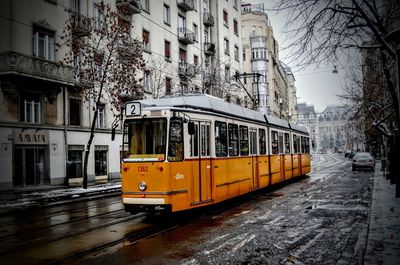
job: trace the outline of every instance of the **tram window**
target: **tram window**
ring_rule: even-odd
[[[251,155],[257,155],[257,131],[255,129],[251,129],[250,132],[250,141]]]
[[[272,151],[271,149],[273,155],[274,154],[279,154],[278,143],[278,132],[274,131],[272,131],[271,143]]]
[[[260,155],[262,155],[266,154],[266,134],[264,129],[259,129],[259,145]]]
[[[168,160],[171,161],[182,161],[183,159],[183,124],[182,122],[178,120],[178,121],[171,120],[170,129],[169,143],[168,156]]]
[[[219,157],[223,157],[227,156],[227,127],[226,123],[225,123],[217,121],[215,123],[215,148],[216,156]]]
[[[290,138],[289,133],[285,133],[284,135],[285,147],[285,153],[288,154],[290,153]]]
[[[153,160],[160,161],[164,160],[166,141],[167,123],[165,119],[145,119],[139,120],[129,121],[125,123],[124,133],[123,154],[125,161],[133,161]]]
[[[238,125],[232,124],[228,124],[228,128],[229,144],[229,156],[237,156],[239,155],[238,132]]]
[[[265,130],[263,129],[259,129],[258,132],[259,141],[260,149],[259,147],[260,151],[260,155],[265,155],[267,152],[267,148],[265,136]]]
[[[279,133],[279,143],[278,141],[279,154],[282,154],[284,150],[283,149],[283,133]]]
[[[244,156],[245,155],[249,155],[249,150],[248,133],[248,128],[245,126],[240,126],[239,129],[240,150],[240,155]]]
[[[301,148],[300,152],[303,153],[307,152],[306,151],[306,137],[301,136]]]
[[[309,137],[304,138],[306,139],[306,148],[305,153],[310,153],[310,142]]]
[[[298,153],[298,147],[297,138],[299,138],[295,135],[293,135],[293,151],[294,153]]]
[[[198,125],[196,124],[194,124],[194,134],[190,136],[190,156],[193,157],[197,157],[198,155]]]
[[[200,138],[201,136],[201,156],[209,156],[209,150],[210,136],[209,132],[210,126],[208,125],[201,125]]]
[[[297,153],[301,153],[301,137],[299,136],[297,136]]]
[[[300,151],[299,149],[300,153],[303,153],[304,148],[303,150],[304,146],[304,137],[303,136],[299,137],[300,139]]]

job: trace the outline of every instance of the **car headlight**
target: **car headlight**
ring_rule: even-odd
[[[139,183],[138,186],[139,190],[141,191],[145,191],[147,188],[147,184],[143,181]]]

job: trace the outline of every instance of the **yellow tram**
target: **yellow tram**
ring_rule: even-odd
[[[123,136],[123,156],[121,161],[122,179],[122,199],[126,210],[133,212],[140,211],[165,210],[175,212],[213,204],[302,175],[310,172],[309,138],[307,131],[304,127],[239,106],[208,95],[194,95],[190,96],[145,100],[126,103]]]

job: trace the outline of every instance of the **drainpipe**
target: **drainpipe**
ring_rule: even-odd
[[[65,171],[65,184],[68,184],[67,168],[68,156],[68,146],[67,135],[67,131],[66,112],[66,88],[64,85],[62,90],[63,92],[63,118],[64,136],[64,141],[65,159],[64,169]]]

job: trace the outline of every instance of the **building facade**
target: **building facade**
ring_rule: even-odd
[[[272,27],[264,10],[263,4],[251,5],[253,4],[242,4],[243,59],[244,63],[244,73],[243,83],[247,91],[249,91],[253,99],[252,104],[257,103],[257,109],[263,113],[286,119],[293,121],[295,120],[295,108],[297,101],[295,86],[295,78],[289,67],[283,64],[279,59],[279,48],[278,43],[274,37]]]
[[[0,3],[1,20],[0,27],[1,40],[0,45],[0,152],[0,191],[24,187],[80,183],[82,179],[84,154],[90,133],[91,122],[94,114],[94,101],[85,99],[80,93],[83,89],[75,68],[60,62],[73,47],[60,46],[67,20],[72,22],[73,37],[85,36],[102,21],[101,0],[82,1],[78,0],[7,0]],[[206,93],[238,102],[244,101],[243,91],[238,90],[233,78],[235,74],[242,72],[241,13],[239,0],[220,1],[216,0],[167,0],[161,1],[139,0],[134,1],[120,0],[106,0],[113,10],[119,10],[129,17],[132,26],[131,35],[142,43],[145,68],[138,80],[143,79],[144,96],[154,98],[182,93]],[[117,135],[115,141],[111,141],[110,131],[115,115],[106,104],[100,111],[88,163],[89,182],[119,180],[120,174],[121,130]]]
[[[133,15],[134,25],[134,35],[141,37],[144,43],[144,57],[146,61],[146,70],[144,74],[145,97],[154,98],[180,93],[205,93],[225,98],[232,97],[241,97],[234,85],[233,75],[242,71],[242,59],[240,55],[242,51],[241,36],[240,1],[236,0],[228,1],[206,0],[169,0],[160,1],[141,0],[141,12]]]
[[[364,147],[354,145],[351,141],[355,141],[360,144],[364,142],[363,138],[358,139],[356,135],[352,129],[353,128],[351,124],[348,120],[346,107],[339,105],[333,105],[325,108],[318,116],[318,127],[317,131],[318,135],[318,147],[322,149],[335,151],[333,152],[348,150],[346,149],[359,150],[364,150]]]
[[[313,105],[308,105],[305,103],[301,103],[297,104],[297,123],[307,128],[308,132],[309,132],[311,144],[310,143],[311,149],[314,152],[319,149],[319,136],[317,130],[318,126],[317,121],[318,123],[317,114]]]
[[[65,55],[71,47],[59,46],[67,21],[72,21],[73,38],[84,35],[92,30],[91,23],[98,14],[97,2],[89,1],[49,0],[33,1],[13,1],[1,1],[0,6],[1,19],[0,32],[2,39],[0,43],[0,139],[2,147],[0,157],[0,190],[46,185],[73,184],[82,182],[84,152],[89,138],[94,102],[83,98],[80,93],[83,89],[75,68],[61,63]],[[111,141],[111,124],[114,118],[108,107],[100,108],[88,163],[88,178],[89,182],[120,180],[120,158],[121,133],[117,133],[115,141]],[[114,9],[116,3],[111,3]]]

